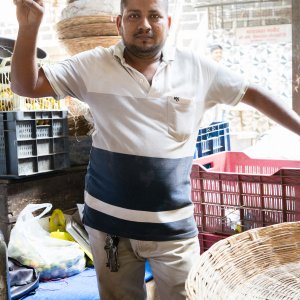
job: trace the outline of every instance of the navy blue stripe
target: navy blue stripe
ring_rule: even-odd
[[[144,211],[160,211],[173,210],[191,205],[190,174],[193,156],[179,159],[154,158],[116,153],[99,149],[93,147],[90,156],[90,161],[86,177],[86,189],[90,195],[94,197],[110,204],[125,208]]]
[[[114,234],[122,237],[140,240],[151,241],[161,241],[191,238],[197,235],[198,233],[197,227],[195,223],[194,216],[180,221],[162,224],[144,223],[127,221],[112,217],[97,211],[85,205],[83,221],[85,225],[109,234]]]

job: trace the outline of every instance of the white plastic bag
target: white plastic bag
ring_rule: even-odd
[[[50,237],[50,233],[43,228],[40,223],[40,219],[51,210],[53,204],[47,203],[42,204],[28,204],[21,212],[16,223],[11,232],[10,239],[8,246],[8,255],[16,259],[22,263],[36,268],[40,273],[40,279],[45,280],[68,277],[76,274],[84,270],[86,262],[84,253],[78,243],[57,239]],[[43,210],[39,215],[32,214],[41,210]]]

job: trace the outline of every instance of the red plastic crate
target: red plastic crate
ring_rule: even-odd
[[[216,234],[204,232],[199,232],[198,236],[199,240],[200,248],[200,254],[204,253],[207,250],[214,244],[219,241],[229,236],[230,235],[220,234]]]
[[[192,197],[195,207],[195,218],[200,232],[223,233],[232,234],[254,228],[266,226],[273,224],[285,222],[300,221],[300,161],[285,160],[255,159],[250,158],[245,154],[241,152],[221,152],[194,160],[191,175],[192,193]]]

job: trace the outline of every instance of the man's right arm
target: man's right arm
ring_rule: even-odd
[[[19,25],[18,35],[16,40],[11,63],[11,88],[13,92],[21,96],[34,97],[32,98],[51,96],[55,97],[56,95],[44,73],[41,67],[39,68],[36,55],[37,41],[38,32],[44,13],[44,4],[42,0],[14,0],[15,6],[16,4],[17,17]]]

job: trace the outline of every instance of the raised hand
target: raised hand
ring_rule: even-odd
[[[20,26],[25,26],[34,27],[38,28],[43,18],[44,12],[44,1],[42,0],[14,0],[14,4],[16,5],[16,14],[19,25]]]

